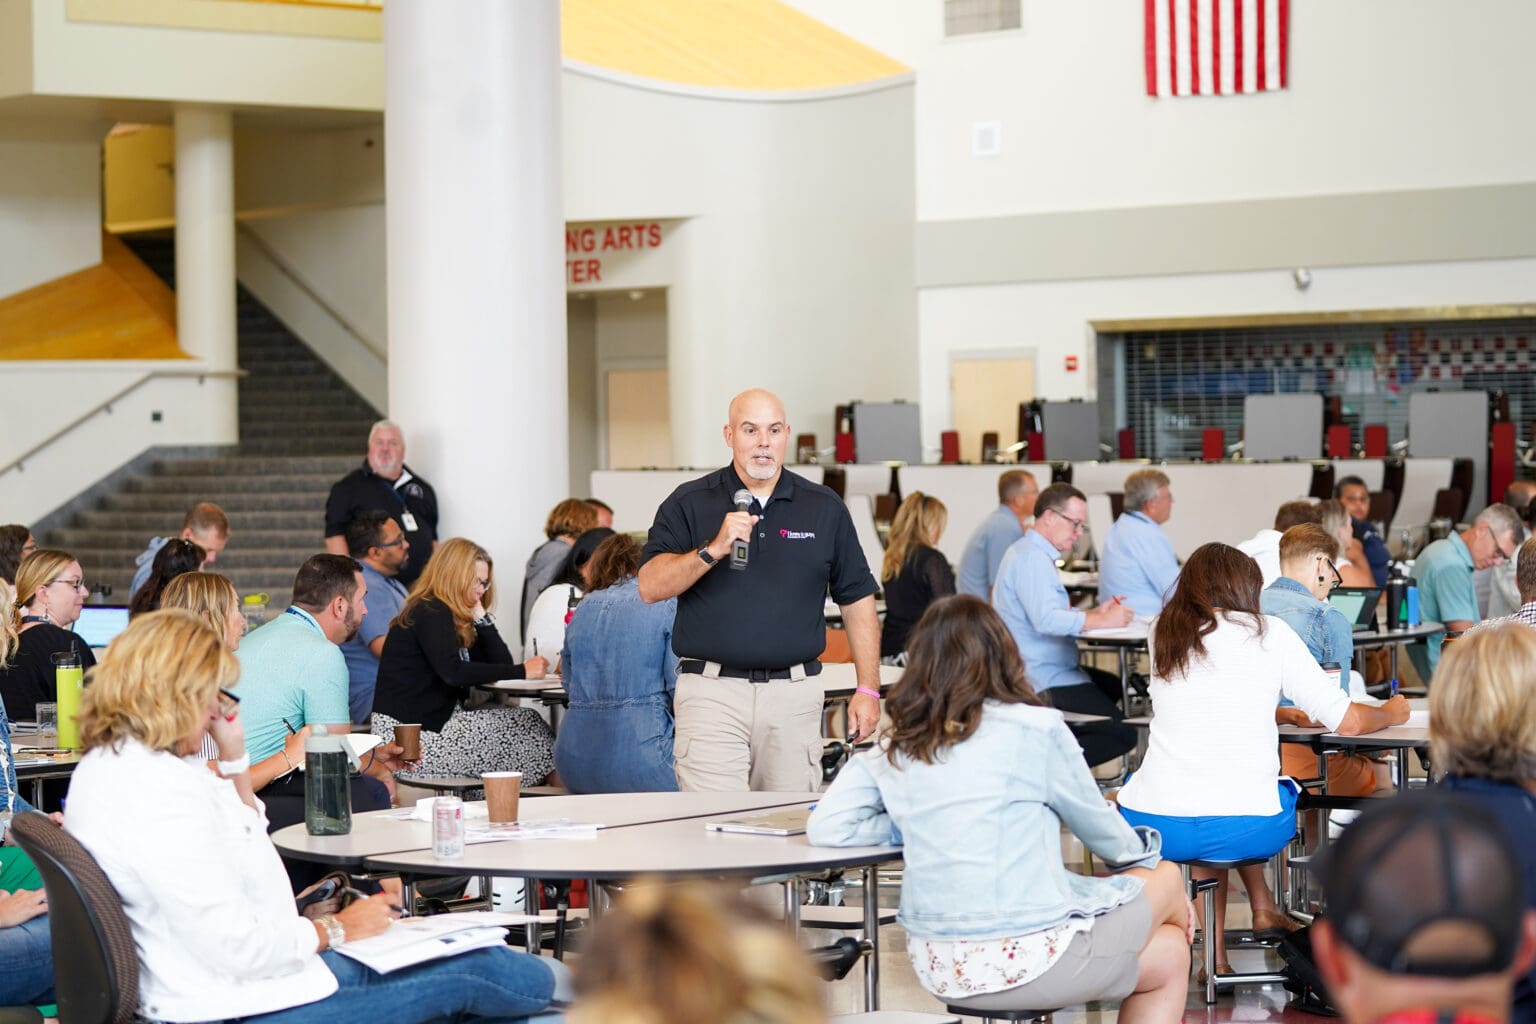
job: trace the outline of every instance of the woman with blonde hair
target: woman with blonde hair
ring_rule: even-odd
[[[240,606],[240,598],[232,582],[223,575],[207,572],[189,572],[173,578],[166,586],[160,598],[160,608],[178,608],[190,611],[198,616],[222,637],[227,648],[232,652],[238,650],[245,627],[245,619]]]
[[[1430,692],[1431,764],[1444,775],[1440,785],[1484,807],[1500,820],[1520,855],[1527,905],[1536,909],[1536,716],[1530,712],[1536,701],[1536,629],[1519,621],[1497,620],[1473,628],[1444,650]],[[1536,1021],[1536,973],[1535,969],[1516,984],[1512,1020]]]
[[[676,887],[644,880],[628,888],[614,910],[603,917],[584,953],[577,981],[577,1000],[566,1015],[567,1024],[816,1024],[826,1021],[821,982],[804,952],[791,940],[780,923],[767,920],[729,888],[695,882]]]
[[[56,701],[55,656],[73,651],[87,670],[96,662],[90,647],[71,632],[89,592],[79,563],[70,553],[54,549],[39,549],[23,560],[17,570],[16,593],[11,621],[19,636],[11,662],[0,671],[0,697],[13,720],[33,720],[36,716],[36,703]]]
[[[947,507],[936,497],[915,490],[905,498],[893,518],[882,565],[881,574],[887,612],[882,630],[881,659],[889,664],[899,664],[910,631],[933,601],[956,592],[955,575],[947,560],[935,547],[947,524]]]
[[[1334,566],[1340,577],[1340,585],[1351,587],[1372,587],[1376,585],[1361,542],[1354,537],[1352,520],[1342,502],[1335,498],[1321,501],[1318,506],[1322,512],[1321,526],[1337,539],[1338,545],[1333,561]]]
[[[239,702],[229,690],[239,677],[239,662],[202,619],[187,610],[169,609],[140,616],[113,642],[83,694],[80,721],[84,755],[70,783],[67,829],[91,852],[117,891],[133,932],[140,970],[138,1012],[157,1020],[172,1022],[237,1019],[288,1024],[370,1022],[385,1019],[401,1024],[447,1019],[478,1021],[523,1019],[548,1009],[564,981],[563,967],[498,945],[380,975],[334,950],[341,943],[383,933],[400,913],[395,894],[379,893],[315,920],[299,917],[281,860],[268,838],[265,810],[251,788]],[[212,775],[191,757],[207,734],[217,743],[224,779]]]
[[[553,736],[547,724],[532,709],[468,701],[479,684],[502,680],[543,678],[549,663],[542,655],[517,664],[487,608],[495,603],[494,561],[486,550],[466,538],[452,538],[440,544],[413,587],[386,638],[379,665],[372,720],[373,731],[391,741],[395,723],[419,723],[422,727],[423,773],[477,775],[487,771],[521,770],[525,787],[540,784],[553,768]]]

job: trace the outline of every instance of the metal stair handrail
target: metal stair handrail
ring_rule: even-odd
[[[113,405],[122,400],[150,381],[157,379],[196,379],[200,385],[207,379],[241,379],[248,376],[248,372],[242,369],[230,370],[182,370],[169,369],[150,371],[136,381],[103,400],[9,462],[0,466],[0,477],[12,471],[24,472],[26,462],[104,411],[110,413]]]

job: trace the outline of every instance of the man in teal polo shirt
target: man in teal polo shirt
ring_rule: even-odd
[[[349,557],[321,553],[308,559],[295,577],[292,606],[244,639],[237,653],[242,668],[238,688],[256,794],[265,802],[269,824],[274,829],[303,820],[304,779],[287,738],[323,724],[334,734],[350,733],[349,674],[339,645],[355,634],[366,611],[366,586],[358,563]],[[399,746],[383,745],[364,758],[365,775],[352,780],[353,811],[380,809],[390,806],[393,788],[392,770],[405,766],[398,760]]]
[[[1512,508],[1501,503],[1486,507],[1467,530],[1430,544],[1419,555],[1413,567],[1412,578],[1419,591],[1420,614],[1423,620],[1442,622],[1449,631],[1461,632],[1469,628],[1480,619],[1472,576],[1473,571],[1498,565],[1514,556],[1521,527],[1519,516]],[[1444,632],[1430,635],[1424,646],[1412,645],[1409,649],[1410,656],[1422,680],[1428,684],[1438,663]]]

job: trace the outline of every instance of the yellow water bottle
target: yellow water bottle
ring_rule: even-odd
[[[61,749],[81,749],[77,719],[83,687],[83,665],[79,653],[72,649],[54,654],[52,658],[55,668],[58,714],[58,729],[57,746]]]

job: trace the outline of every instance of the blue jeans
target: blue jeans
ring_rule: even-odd
[[[563,718],[555,746],[555,765],[563,782],[573,794],[674,791],[678,789],[673,758],[674,722],[663,695],[649,695],[622,700],[612,700],[573,705]]]
[[[491,947],[429,962],[382,975],[335,951],[320,954],[338,981],[339,989],[325,999],[279,1011],[241,1019],[252,1024],[378,1024],[425,1024],[436,1021],[481,1024],[504,1021],[558,1020],[559,1016],[545,1016],[543,1012],[570,1000],[569,972],[561,962],[535,957],[504,947]]]
[[[49,919],[46,914],[16,926],[0,928],[0,1005],[39,1005],[53,1002],[54,984]]]
[[[1193,860],[1234,860],[1267,859],[1284,847],[1295,834],[1298,787],[1294,780],[1283,776],[1276,781],[1281,810],[1273,816],[1208,816],[1188,817],[1147,814],[1121,806],[1120,813],[1130,825],[1155,828],[1162,834],[1162,859],[1181,863]]]

